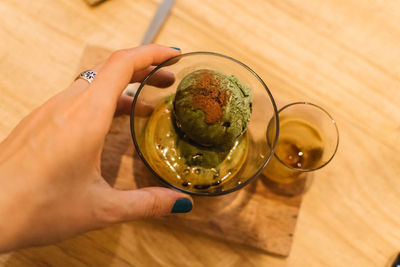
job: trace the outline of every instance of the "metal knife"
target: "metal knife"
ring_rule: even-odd
[[[145,34],[141,42],[141,46],[142,45],[148,44],[152,42],[159,31],[159,30],[163,24],[169,13],[171,9],[174,4],[175,0],[163,0],[161,4],[159,4],[159,5],[148,28],[147,29]],[[129,84],[125,90],[124,92],[128,95],[130,96],[134,96],[138,87],[139,87],[138,84]]]
[[[169,13],[171,9],[174,4],[175,0],[163,0],[163,2],[159,5],[155,14],[143,38],[141,42],[141,45],[147,44],[151,43],[159,31],[159,30],[163,24]]]

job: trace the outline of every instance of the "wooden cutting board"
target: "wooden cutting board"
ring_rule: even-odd
[[[253,247],[269,253],[284,256],[289,255],[296,223],[302,199],[301,195],[291,197],[276,193],[280,188],[268,182],[261,176],[239,191],[226,195],[215,197],[194,197],[195,206],[192,212],[187,214],[181,214],[155,219],[161,223],[172,227],[192,230],[194,235],[198,233],[206,234],[212,237]],[[147,168],[142,162],[136,152],[131,138],[129,120],[129,116],[122,116],[114,119],[112,126],[106,140],[102,156],[102,174],[109,184],[115,188],[124,190],[150,186],[162,186],[158,180]],[[110,54],[109,50],[94,46],[87,46],[84,51],[79,69],[79,71],[89,68],[98,63]],[[304,187],[304,180],[290,188],[285,188],[286,192],[302,191]]]

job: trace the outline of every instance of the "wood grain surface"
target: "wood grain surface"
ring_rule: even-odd
[[[51,246],[27,249],[0,256],[0,264],[7,266],[289,266],[384,266],[400,248],[400,218],[397,214],[400,201],[400,30],[400,2],[395,0],[381,1],[357,0],[340,1],[290,0],[275,1],[255,0],[212,1],[178,0],[155,42],[180,47],[185,52],[205,50],[223,53],[245,62],[261,76],[271,89],[279,106],[292,101],[304,100],[316,103],[327,109],[338,122],[341,140],[338,153],[330,165],[315,173],[314,182],[304,198],[290,256],[286,258],[275,257],[253,249],[209,238],[190,231],[175,229],[153,221],[140,221],[124,224],[85,234]],[[135,0],[109,0],[93,9],[81,0],[19,0],[2,0],[0,4],[0,139],[5,138],[15,125],[34,108],[67,86],[75,76],[81,54],[86,44],[96,44],[112,49],[134,46],[139,43],[159,1]]]

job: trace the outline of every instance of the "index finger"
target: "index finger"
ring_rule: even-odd
[[[113,53],[100,69],[94,80],[89,86],[88,90],[92,90],[96,93],[97,97],[103,98],[108,102],[114,104],[114,110],[119,96],[120,96],[130,81],[135,71],[143,70],[152,65],[156,65],[172,57],[180,54],[180,51],[169,47],[153,44],[151,44],[130,49],[120,50]]]

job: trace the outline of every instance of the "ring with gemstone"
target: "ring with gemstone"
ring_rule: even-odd
[[[97,74],[97,72],[91,70],[87,70],[82,72],[81,72],[75,80],[80,79],[80,78],[84,79],[90,83],[92,82]]]

